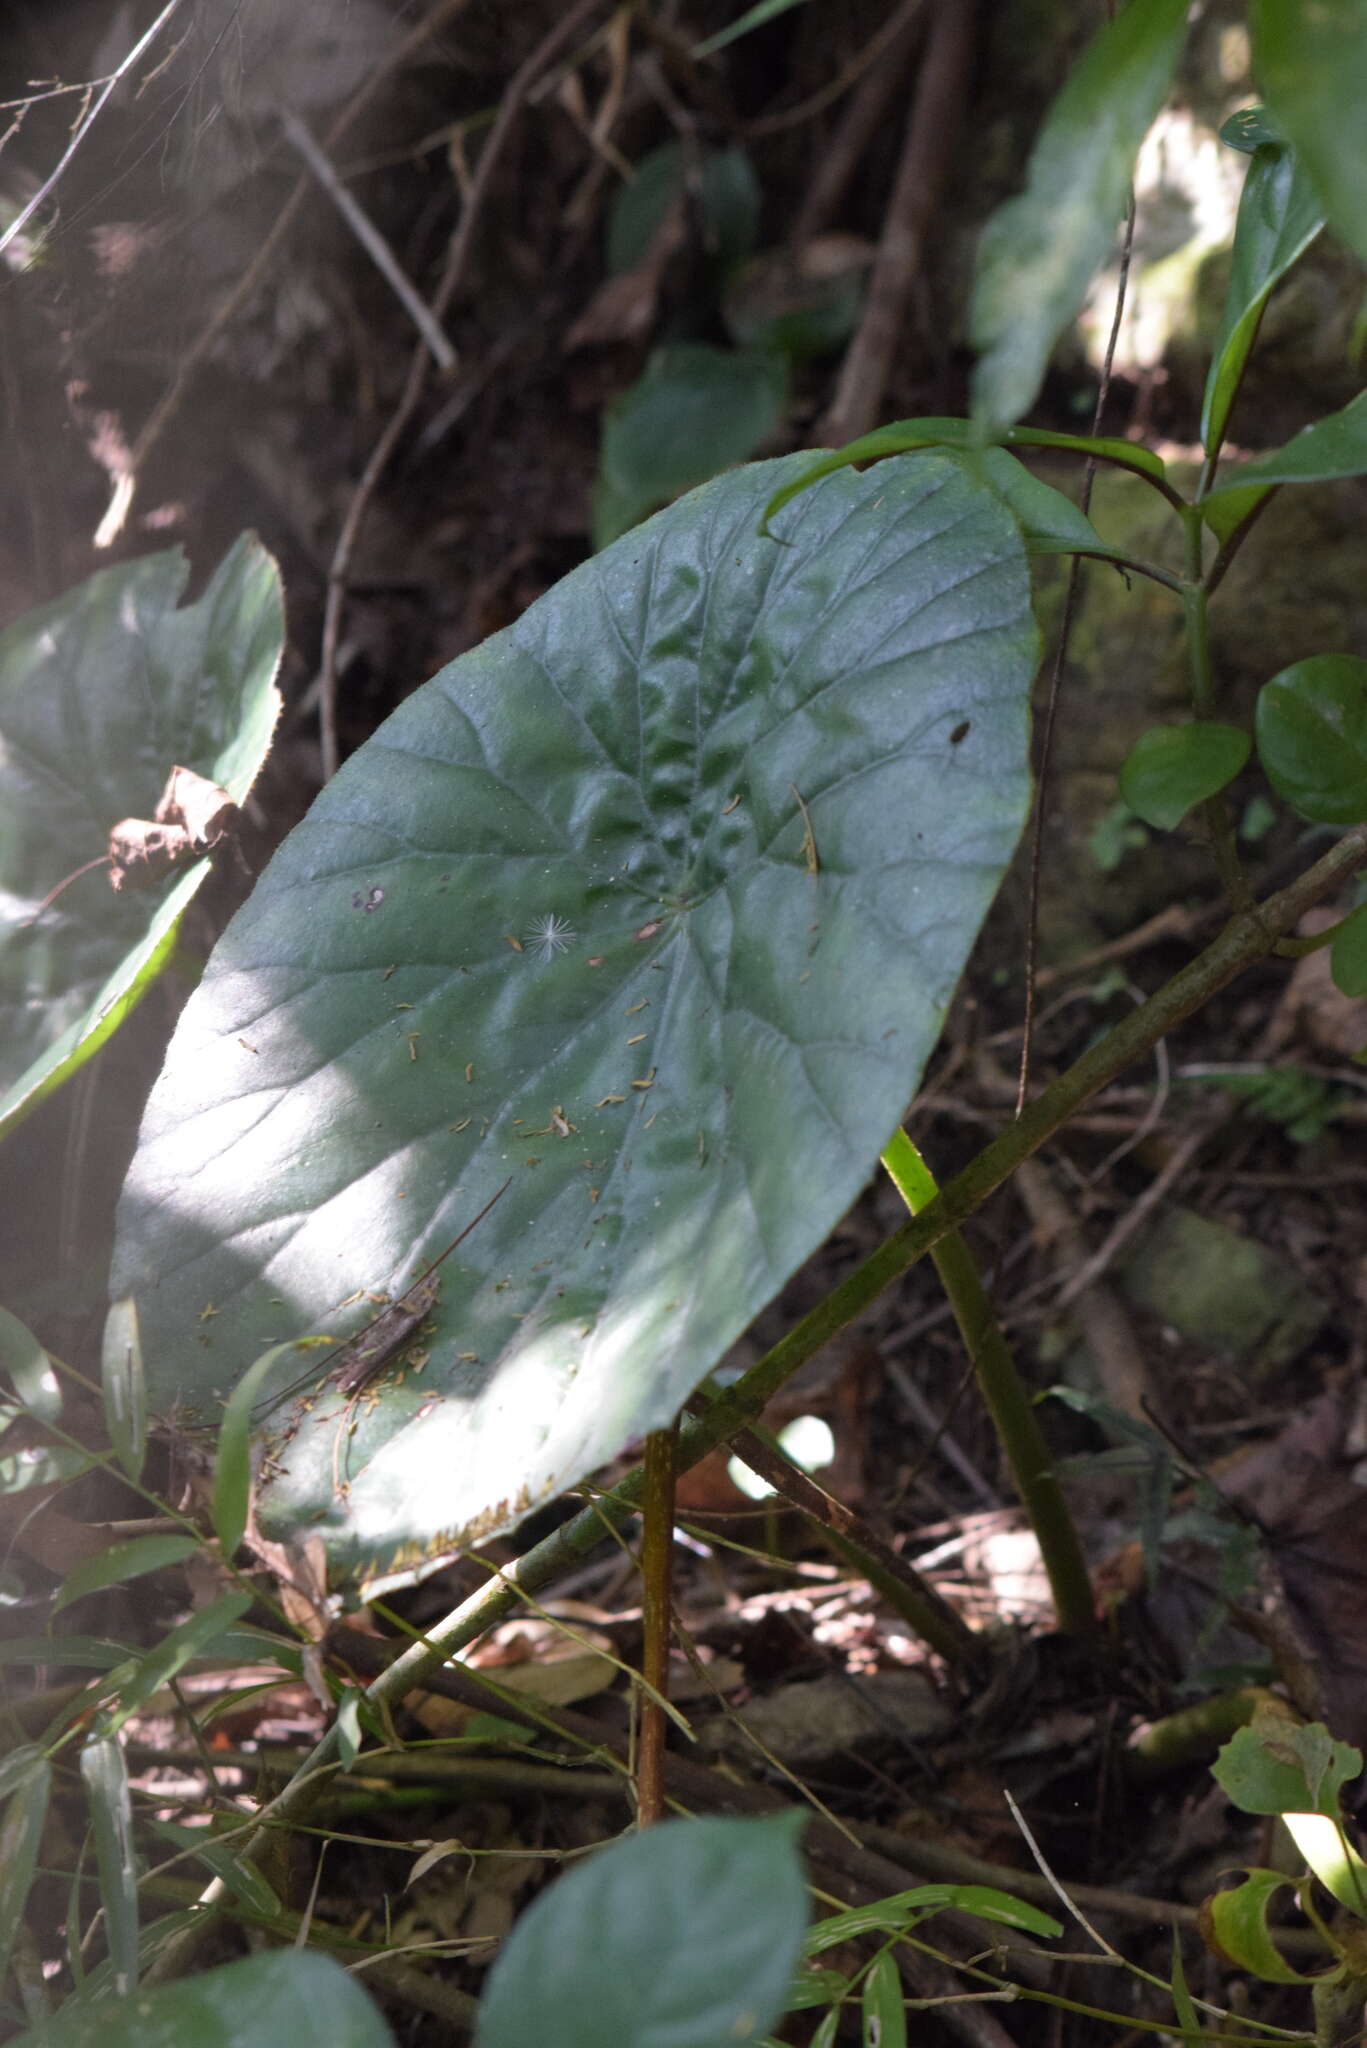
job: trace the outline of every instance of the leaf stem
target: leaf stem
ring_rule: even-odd
[[[667,1694],[669,1646],[672,1626],[671,1593],[677,1423],[646,1436],[643,1472],[644,1486],[640,1564],[643,1588],[643,1628],[642,1675],[646,1684],[640,1689],[636,1767],[637,1821],[642,1829],[665,1818],[664,1765],[666,1727],[662,1702]]]
[[[1034,1409],[965,1238],[954,1228],[930,1251],[1021,1498],[1037,1538],[1050,1585],[1060,1628],[1068,1634],[1089,1634],[1095,1627],[1095,1606],[1085,1557]],[[941,1190],[917,1146],[904,1129],[898,1129],[883,1152],[881,1161],[914,1217],[934,1202]]]

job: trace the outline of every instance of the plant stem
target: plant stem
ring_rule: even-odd
[[[665,1818],[664,1770],[665,1716],[662,1700],[667,1696],[669,1648],[672,1622],[671,1588],[677,1424],[648,1434],[645,1445],[640,1564],[643,1586],[643,1632],[642,1673],[646,1685],[640,1689],[636,1765],[637,1822],[642,1829]]]
[[[1194,716],[1201,721],[1214,718],[1217,708],[1209,630],[1209,588],[1203,572],[1203,521],[1198,505],[1184,507],[1186,581],[1183,587],[1185,632]],[[1234,910],[1249,910],[1253,902],[1251,886],[1240,862],[1234,825],[1227,797],[1222,791],[1199,806],[1224,891]]]
[[[1037,1540],[1050,1584],[1060,1629],[1069,1634],[1088,1634],[1095,1628],[1095,1608],[1086,1560],[1028,1392],[1022,1381],[969,1248],[959,1229],[952,1229],[930,1252]],[[914,1217],[928,1208],[941,1190],[910,1135],[899,1128],[882,1154],[883,1164]]]
[[[923,1210],[894,1233],[709,1408],[705,1417],[687,1422],[680,1431],[675,1470],[687,1469],[754,1419],[795,1370],[872,1303],[881,1292],[962,1223],[1085,1103],[1293,929],[1305,912],[1367,863],[1366,824],[1354,827],[1294,882],[1247,913],[1236,915],[1206,950],[1094,1045],[1048,1087]],[[503,1570],[402,1653],[367,1690],[367,1700],[378,1707],[396,1705],[461,1648],[516,1610],[523,1587],[535,1593],[591,1553],[609,1530],[622,1527],[634,1516],[645,1487],[640,1468],[615,1486],[612,1496],[595,1502]],[[267,1828],[297,1819],[330,1780],[339,1749],[339,1731],[334,1723],[279,1795],[260,1811],[258,1825],[239,1846],[245,1857],[261,1846]],[[190,1966],[227,1891],[217,1878],[203,1893],[201,1916],[163,1950],[144,1982],[175,1976]]]

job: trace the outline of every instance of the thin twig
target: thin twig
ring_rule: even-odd
[[[167,0],[167,4],[113,73],[106,78],[98,96],[74,129],[69,142],[58,163],[0,236],[0,253],[16,237],[55,188],[118,84],[137,62],[181,4],[181,0]]]
[[[320,655],[319,692],[321,770],[325,783],[335,773],[339,760],[336,714],[338,644],[350,564],[371,497],[422,395],[430,359],[425,342],[415,350],[398,404],[370,456],[348,508],[330,567]],[[605,0],[579,0],[538,44],[510,80],[480,157],[430,310],[437,320],[443,317],[464,276],[475,228],[496,166],[532,81]]]
[[[900,85],[903,62],[913,46],[910,32],[924,9],[925,0],[904,0],[838,75],[795,105],[748,121],[743,130],[748,139],[780,133],[817,116],[863,80],[862,90],[847,111],[836,136],[824,151],[793,236],[799,245],[834,215],[838,202],[880,120]]]
[[[666,1720],[663,1704],[668,1688],[668,1663],[672,1626],[672,1574],[677,1424],[647,1434],[645,1449],[646,1488],[643,1507],[640,1559],[643,1619],[642,1686],[640,1690],[635,1771],[638,1825],[643,1828],[656,1824],[667,1816],[664,1783]]]
[[[1016,1112],[1022,1114],[1029,1088],[1038,964],[1038,923],[1047,804],[1046,800],[1063,675],[1081,584],[1083,557],[1075,554],[1071,559],[1061,622],[1051,667],[1041,741],[1030,845],[1030,871],[1025,950],[1025,1000]],[[1091,429],[1093,437],[1098,434],[1109,392],[1124,307],[1135,234],[1136,209],[1131,187],[1121,251],[1115,309],[1097,390]],[[1097,462],[1089,455],[1084,471],[1079,505],[1085,518],[1089,513]]]
[[[279,113],[284,132],[376,266],[416,326],[433,358],[444,372],[454,370],[457,360],[455,349],[400,266],[390,246],[341,179],[328,156],[302,120],[287,107]]]

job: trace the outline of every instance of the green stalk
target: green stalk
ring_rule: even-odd
[[[1184,507],[1186,581],[1183,590],[1185,632],[1194,716],[1199,720],[1213,720],[1217,710],[1209,626],[1209,591],[1202,566],[1204,524],[1197,505]],[[1252,890],[1239,858],[1234,824],[1226,794],[1222,791],[1199,806],[1224,890],[1233,908],[1246,911],[1253,902]]]
[[[943,1237],[930,1252],[1037,1540],[1050,1584],[1060,1629],[1070,1634],[1086,1634],[1095,1628],[1095,1606],[1085,1557],[1033,1407],[965,1239],[956,1227]],[[918,1148],[905,1131],[899,1128],[883,1152],[882,1161],[913,1217],[922,1213],[941,1191]]]

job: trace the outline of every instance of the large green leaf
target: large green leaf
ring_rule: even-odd
[[[0,1132],[16,1122],[109,1038],[170,956],[179,918],[208,871],[205,860],[149,891],[112,893],[107,872],[94,869],[34,920],[43,898],[71,871],[105,852],[111,826],[126,818],[151,819],[172,766],[192,767],[242,800],[268,749],[280,705],[273,681],[283,643],[283,611],[276,565],[252,536],[234,545],[196,604],[176,611],[189,569],[179,549],[109,568],[0,632]]]
[[[1277,122],[1297,148],[1318,185],[1333,227],[1367,260],[1367,137],[1362,112],[1367,100],[1367,12],[1357,0],[1254,0],[1252,11],[1254,66]]]
[[[798,1954],[808,1903],[795,1841],[804,1816],[791,1811],[759,1819],[674,1820],[615,1845],[553,1883],[521,1918],[490,1972],[482,2003],[475,2048],[520,2048],[537,2041],[573,2048],[743,2048],[758,2041],[781,2013]]]
[[[132,1997],[70,2002],[58,2015],[16,2041],[12,2048],[393,2048],[393,2036],[377,2009],[342,1965],[309,1949],[279,1949],[208,1970],[192,1978],[139,1991]]]
[[[1132,166],[1144,134],[1163,101],[1182,45],[1187,0],[1130,0],[1093,39],[1055,100],[1033,149],[1025,191],[998,210],[982,233],[970,319],[971,337],[980,354],[974,377],[974,415],[990,427],[1017,421],[1034,403],[1054,344],[1081,304],[1088,285],[1111,247],[1124,212]]]
[[[1248,168],[1241,195],[1224,309],[1205,388],[1200,433],[1208,453],[1218,450],[1263,310],[1272,290],[1318,234],[1325,220],[1318,196],[1293,150],[1270,142],[1259,146]]]
[[[403,1291],[506,1180],[507,1192],[444,1266],[424,1372],[364,1403],[352,1438],[337,1398],[303,1416],[259,1503],[270,1527],[320,1526],[353,1568],[408,1547],[475,1541],[593,1470],[639,1432],[660,1426],[855,1198],[910,1098],[1027,809],[1027,700],[1036,654],[1026,562],[1015,524],[996,498],[932,455],[826,480],[776,521],[782,545],[757,531],[767,498],[806,461],[800,456],[720,477],[570,575],[518,621],[417,691],[345,766],[277,854],[221,941],[184,1013],[150,1105],[121,1207],[113,1291],[138,1296],[150,1401],[209,1414],[270,1344],[322,1328],[349,1334],[375,1314],[374,1294]]]

